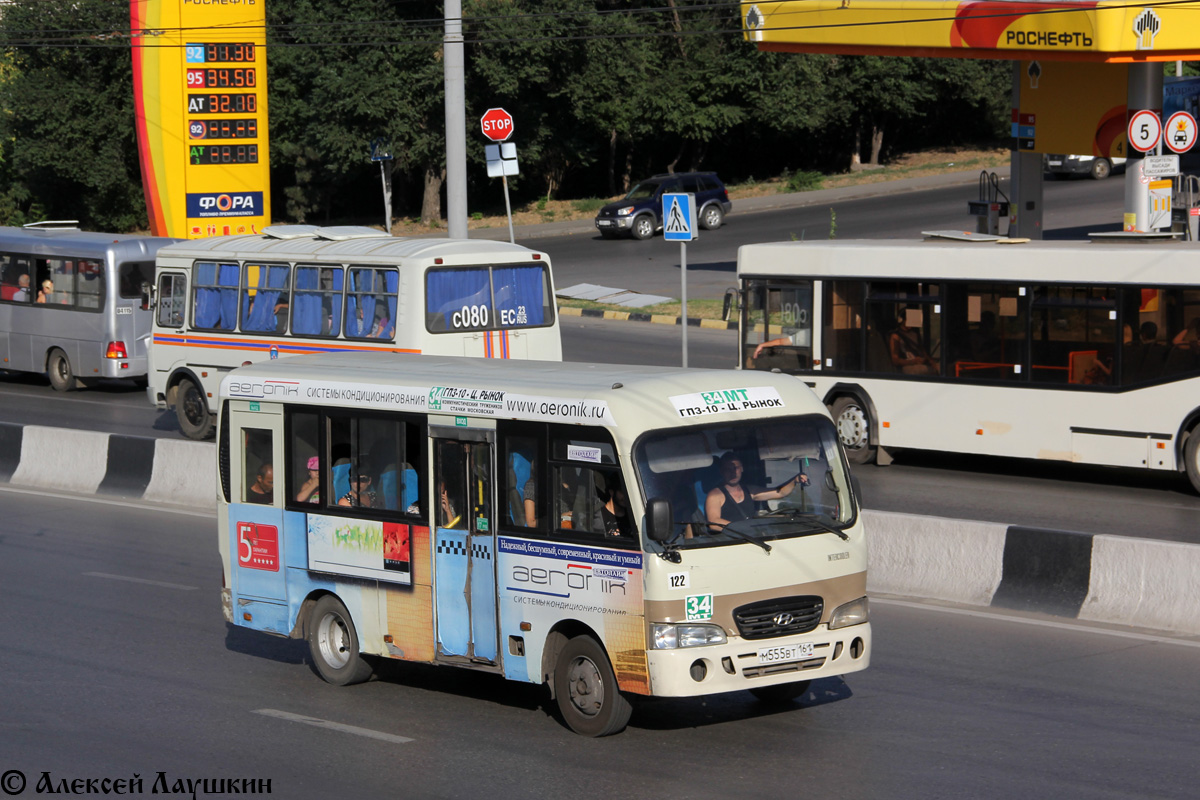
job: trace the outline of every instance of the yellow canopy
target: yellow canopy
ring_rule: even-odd
[[[740,4],[745,36],[762,50],[837,54],[1124,63],[1150,61],[1194,60],[1200,58],[1200,2],[1184,1],[1135,5],[1119,2],[1016,2],[932,0],[785,0],[781,2],[748,2]]]

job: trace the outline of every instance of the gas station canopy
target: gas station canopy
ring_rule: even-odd
[[[741,9],[746,39],[757,43],[759,50],[832,54],[1094,62],[1117,64],[1200,59],[1200,1],[1133,4],[1109,0],[1098,2],[956,2],[952,0],[784,0],[780,2],[742,2]]]

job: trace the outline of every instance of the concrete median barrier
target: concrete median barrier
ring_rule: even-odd
[[[863,510],[869,549],[869,592],[1038,612],[1065,617],[1200,636],[1200,546],[1147,539],[1049,530],[973,521]],[[216,504],[216,447],[212,444],[0,423],[0,482],[85,494],[100,494],[213,511]]]

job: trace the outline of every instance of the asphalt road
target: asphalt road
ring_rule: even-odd
[[[28,798],[45,771],[52,782],[140,778],[147,795],[163,772],[168,789],[181,779],[270,779],[272,795],[293,800],[350,796],[415,798],[648,797],[658,798],[833,797],[861,800],[912,798],[1191,798],[1200,732],[1195,676],[1200,668],[1200,641],[1143,636],[1026,616],[883,600],[873,603],[874,660],[867,672],[816,683],[800,703],[781,708],[764,707],[743,691],[704,699],[638,701],[629,729],[604,741],[578,738],[557,721],[543,689],[451,669],[387,663],[378,680],[345,690],[324,684],[311,672],[304,645],[226,627],[218,605],[220,575],[212,516],[174,513],[133,504],[48,496],[0,487],[0,582],[5,588],[0,666],[0,772],[9,790],[23,774]]]

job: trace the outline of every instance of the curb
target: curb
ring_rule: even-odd
[[[1200,545],[877,511],[862,510],[869,548],[867,588],[870,592],[1047,614],[1060,617],[1200,636]],[[0,480],[18,485],[134,499],[215,511],[217,494],[214,444],[158,439],[0,422]]]
[[[623,312],[599,309],[587,309],[572,307],[558,307],[559,317],[585,317],[612,320],[645,322],[649,323],[673,325],[679,326],[685,323],[690,327],[720,330],[736,330],[738,325],[737,321],[728,321],[643,313],[633,312]]]

